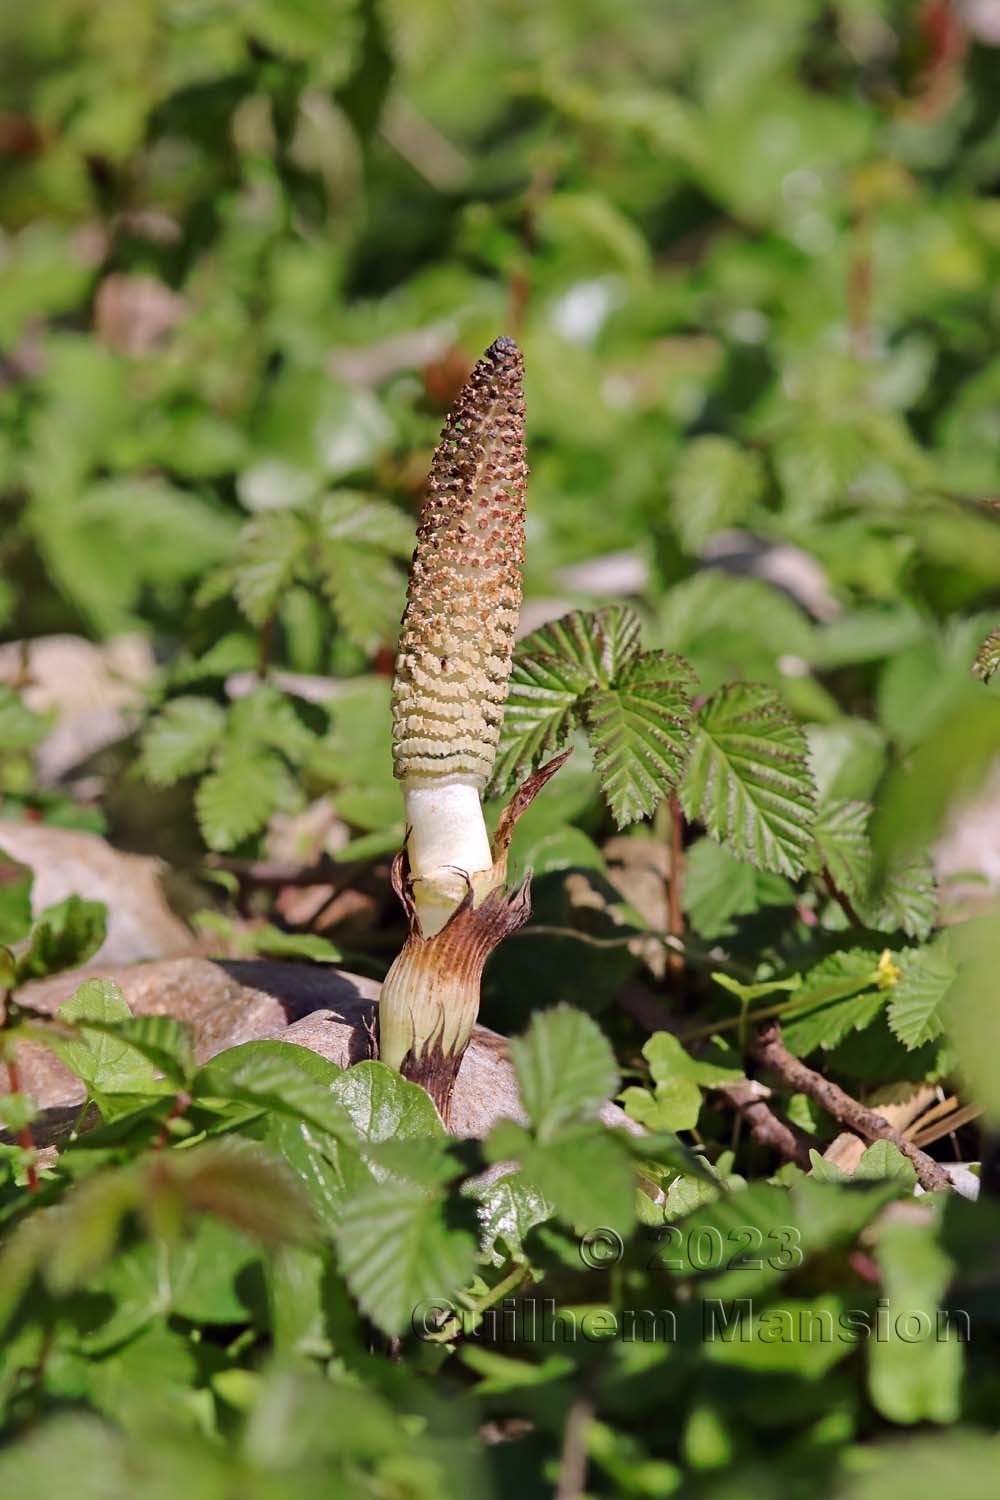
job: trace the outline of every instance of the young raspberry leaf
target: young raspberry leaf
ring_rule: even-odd
[[[603,791],[619,828],[653,813],[661,800],[676,786],[683,772],[691,719],[689,693],[695,676],[683,658],[656,651],[639,656],[610,687],[589,695],[584,708],[585,725]]]
[[[810,848],[816,791],[808,764],[806,738],[772,688],[756,683],[736,683],[723,687],[709,699],[695,719],[689,764],[679,793],[687,818],[701,820],[711,836],[757,867],[795,878],[803,872]]]
[[[624,606],[613,606],[594,612],[575,611],[533,632],[517,646],[492,786],[495,796],[517,783],[561,748],[581,716],[581,701],[590,691],[609,689],[617,677],[628,670],[639,655],[640,621],[633,611]]]

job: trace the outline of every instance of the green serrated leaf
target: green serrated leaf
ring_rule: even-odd
[[[819,810],[814,829],[816,866],[827,870],[838,890],[850,900],[860,920],[874,931],[903,931],[909,936],[924,939],[929,935],[937,919],[937,895],[931,863],[925,856],[914,857],[890,867],[877,891],[872,890],[873,855],[867,830],[872,811],[871,803],[862,801],[830,800]]]
[[[394,1181],[359,1188],[346,1202],[333,1233],[341,1266],[350,1288],[366,1315],[385,1333],[391,1336],[406,1332],[428,1303],[441,1304],[442,1299],[454,1299],[474,1274],[478,1253],[474,1207],[470,1201],[465,1218],[455,1212],[455,1204],[438,1191],[429,1192],[417,1184]]]
[[[225,727],[225,711],[208,698],[185,696],[172,700],[153,720],[143,735],[141,763],[143,774],[155,785],[168,786],[185,776],[196,774],[208,766],[213,752],[221,740]]]
[[[744,520],[763,489],[763,468],[758,454],[743,449],[730,439],[716,434],[693,439],[684,449],[672,485],[672,516],[682,543],[689,553],[698,553],[717,532]]]
[[[516,650],[492,786],[495,796],[523,779],[529,771],[560,749],[577,721],[578,701],[592,689],[608,689],[616,677],[634,663],[638,655],[641,625],[633,611],[621,605],[593,612],[575,611],[525,637]]]
[[[80,1039],[59,1041],[58,1055],[85,1084],[107,1118],[107,1096],[116,1093],[133,1094],[156,1091],[153,1067],[148,1058],[132,1046],[117,1030],[118,1025],[131,1023],[134,1019],[120,988],[110,981],[94,978],[83,982],[70,998],[59,1007],[59,1016],[78,1025],[82,1032]],[[86,1025],[91,1021],[99,1023],[99,1028]]]
[[[243,1044],[226,1050],[199,1071],[192,1083],[191,1092],[197,1098],[230,1099],[306,1121],[314,1127],[350,1144],[357,1142],[349,1115],[332,1093],[331,1085],[341,1071],[330,1072],[334,1066],[323,1059],[322,1077],[317,1077],[311,1054],[293,1044],[276,1041],[261,1041]]]
[[[886,1002],[887,994],[878,985],[878,954],[864,949],[853,949],[831,955],[813,968],[805,978],[800,990],[802,1005],[783,1018],[782,1030],[786,1044],[794,1054],[805,1057],[820,1047],[826,1050],[833,1048],[851,1031],[862,1030],[880,1013]]]
[[[85,900],[74,894],[43,911],[34,926],[28,951],[17,959],[17,982],[22,983],[82,965],[100,949],[107,933],[107,911],[103,903]]]
[[[56,1211],[56,1221],[48,1226],[51,1238],[42,1272],[49,1289],[58,1295],[83,1285],[102,1269],[113,1253],[126,1215],[138,1208],[142,1197],[142,1179],[134,1166],[95,1174],[74,1188]]]
[[[563,1004],[535,1016],[525,1035],[510,1040],[511,1057],[517,1075],[522,1103],[539,1137],[549,1138],[567,1121],[594,1114],[602,1103],[617,1092],[618,1074],[613,1053],[600,1027],[588,1016]]]
[[[927,940],[936,924],[938,913],[938,897],[932,864],[927,856],[919,855],[890,868],[876,897],[863,898],[859,903],[859,914],[874,930],[883,931],[901,930],[912,938]]]
[[[606,1225],[625,1235],[635,1222],[634,1191],[628,1145],[619,1132],[591,1123],[569,1125],[549,1140],[538,1139],[512,1121],[500,1121],[484,1144],[485,1155],[492,1161],[518,1160],[525,1181],[534,1186],[560,1219],[581,1232]]]
[[[300,517],[292,511],[281,510],[267,513],[254,519],[242,533],[232,567],[236,601],[246,618],[255,626],[260,627],[273,615],[283,595],[294,579],[308,543],[308,534]]]
[[[402,559],[409,559],[414,547],[414,529],[412,521],[394,505],[370,498],[359,491],[335,491],[322,499],[317,512],[317,531],[322,541],[334,543],[357,543],[373,549],[379,549]]]
[[[958,973],[945,941],[939,941],[928,947],[904,952],[900,957],[902,975],[892,990],[887,1015],[889,1025],[895,1036],[910,1050],[938,1037],[944,1028],[942,1007]]]
[[[279,750],[291,758],[303,757],[315,746],[316,737],[297,712],[293,700],[270,685],[263,685],[240,699],[230,709],[227,728],[227,737],[232,744],[245,748],[255,744]]]
[[[167,1155],[167,1170],[182,1206],[189,1211],[210,1213],[268,1245],[315,1242],[317,1225],[309,1204],[291,1172],[256,1143],[233,1135]],[[160,1186],[156,1168],[150,1168],[150,1189],[154,1195]],[[156,1201],[146,1211],[154,1223]]]
[[[401,611],[404,583],[394,557],[408,557],[413,546],[413,524],[393,506],[347,490],[326,496],[319,506],[316,525],[321,583],[345,632],[362,648],[371,652],[393,637]]]
[[[808,764],[806,738],[772,689],[759,684],[729,684],[710,698],[695,720],[688,766],[679,794],[687,817],[701,819],[710,835],[759,868],[796,878],[802,873],[809,850],[814,811],[814,787]]]
[[[341,541],[326,543],[320,559],[322,585],[346,634],[366,651],[371,652],[392,639],[398,626],[404,591],[404,580],[398,568],[387,555],[377,550]]]
[[[682,775],[690,722],[689,691],[695,679],[684,659],[663,652],[643,653],[619,674],[612,687],[594,692],[585,699],[584,716],[588,736],[603,791],[619,828],[653,813],[661,800],[676,786]]]
[[[853,900],[867,891],[871,870],[871,851],[867,828],[872,809],[870,804],[862,801],[831,800],[818,810],[814,827],[814,835],[820,865],[826,867],[837,889]]]
[[[214,850],[225,851],[233,848],[250,835],[259,831],[275,811],[285,803],[290,791],[289,773],[278,756],[253,748],[233,744],[227,745],[219,757],[215,769],[202,780],[196,793],[195,804],[200,827],[207,844]]]
[[[331,1086],[331,1095],[345,1108],[361,1140],[375,1144],[391,1140],[435,1139],[444,1138],[446,1134],[438,1113],[425,1090],[403,1078],[398,1072],[377,1061],[364,1061],[342,1072]]]

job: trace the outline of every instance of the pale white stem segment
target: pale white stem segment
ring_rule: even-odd
[[[479,898],[485,893],[475,877],[493,869],[493,859],[480,801],[480,778],[415,782],[406,777],[403,782],[406,824],[409,830],[407,850],[414,903],[424,936],[431,937],[443,928],[472,883]]]

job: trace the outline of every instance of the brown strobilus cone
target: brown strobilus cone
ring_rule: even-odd
[[[492,771],[501,728],[521,599],[526,479],[522,355],[512,338],[498,338],[477,363],[447,419],[434,459],[420,515],[393,685],[393,748],[395,773],[403,788],[407,830],[405,846],[394,862],[393,883],[407,913],[410,935],[384,982],[379,1009],[379,1058],[428,1090],[447,1124],[452,1089],[479,1010],[481,974],[489,952],[527,920],[530,910],[528,880],[513,891],[506,890],[507,851],[517,818],[565,758],[564,754],[528,779],[504,812],[491,847],[482,812],[481,795]]]

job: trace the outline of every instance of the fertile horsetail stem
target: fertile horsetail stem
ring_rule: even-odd
[[[470,878],[491,870],[493,863],[479,798],[492,770],[502,722],[521,596],[526,478],[522,355],[512,339],[499,337],[479,360],[448,418],[435,454],[421,510],[392,692],[394,773],[402,782],[408,831],[407,849],[414,902],[426,937],[441,929],[461,901]]]
[[[476,365],[447,420],[434,459],[420,516],[393,687],[393,756],[405,799],[406,845],[393,866],[393,882],[409,919],[409,937],[384,982],[379,1008],[379,1056],[430,1092],[446,1122],[454,1083],[478,1013],[482,967],[493,948],[528,919],[528,882],[511,893],[505,889],[507,851],[517,818],[566,755],[531,775],[502,815],[491,850],[479,799],[495,763],[521,597],[526,477],[521,353],[511,338],[499,338]]]

